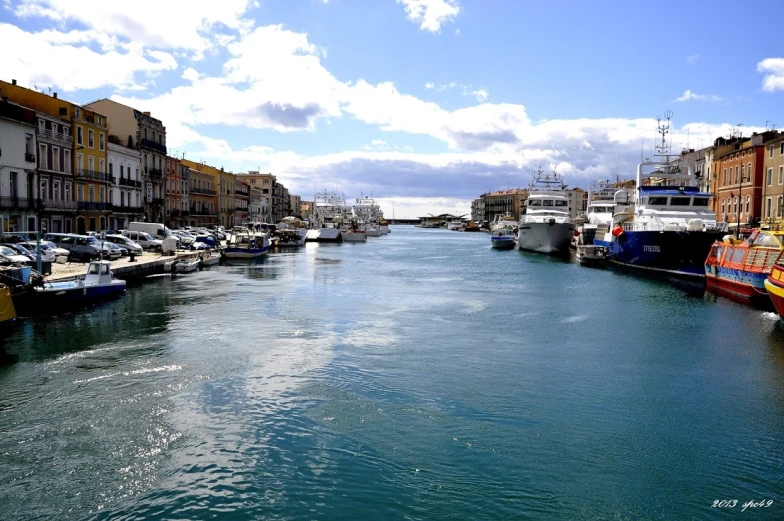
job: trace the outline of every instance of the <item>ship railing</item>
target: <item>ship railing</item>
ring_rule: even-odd
[[[780,251],[776,249],[760,248],[758,249],[750,249],[744,260],[742,271],[769,271],[780,255]]]

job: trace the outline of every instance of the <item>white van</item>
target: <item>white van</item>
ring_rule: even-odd
[[[122,235],[128,238],[132,241],[138,244],[143,248],[149,250],[161,250],[162,241],[154,238],[147,233],[142,231],[123,230]]]
[[[162,240],[170,237],[174,237],[172,231],[164,225],[160,223],[132,222],[128,226],[127,231],[145,232],[155,239]]]

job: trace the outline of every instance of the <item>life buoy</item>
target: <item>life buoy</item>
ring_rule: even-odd
[[[624,233],[623,227],[621,226],[617,226],[612,230],[612,234],[614,237],[618,237]]]

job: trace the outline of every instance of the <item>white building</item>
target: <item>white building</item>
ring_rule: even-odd
[[[121,145],[121,140],[110,134],[108,150],[109,174],[114,177],[114,182],[109,189],[110,202],[113,206],[113,211],[109,219],[108,227],[111,231],[125,229],[130,222],[142,220],[144,213],[142,205],[141,154],[139,150]]]
[[[17,231],[38,231],[38,220],[37,215],[40,208],[40,199],[37,187],[36,151],[37,147],[36,133],[37,119],[35,111],[2,99],[0,108],[0,231],[12,232]]]

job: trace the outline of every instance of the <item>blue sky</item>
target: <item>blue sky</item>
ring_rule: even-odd
[[[784,87],[784,50],[778,40],[779,2],[761,2],[743,9],[730,2],[552,2],[446,0],[226,0],[216,3],[140,0],[127,3],[99,1],[3,0],[0,16],[0,38],[18,43],[0,56],[3,79],[58,91],[60,96],[81,104],[107,96],[151,112],[165,122],[171,151],[235,171],[259,168],[277,174],[292,190],[307,199],[316,187],[337,187],[351,197],[373,191],[389,214],[394,201],[397,216],[413,217],[427,212],[466,211],[471,199],[485,191],[526,185],[535,168],[558,169],[572,185],[587,186],[591,180],[629,174],[655,137],[655,118],[669,108],[675,112],[674,148],[705,146],[740,122],[747,133],[765,128],[767,120],[784,125],[780,109]]]

